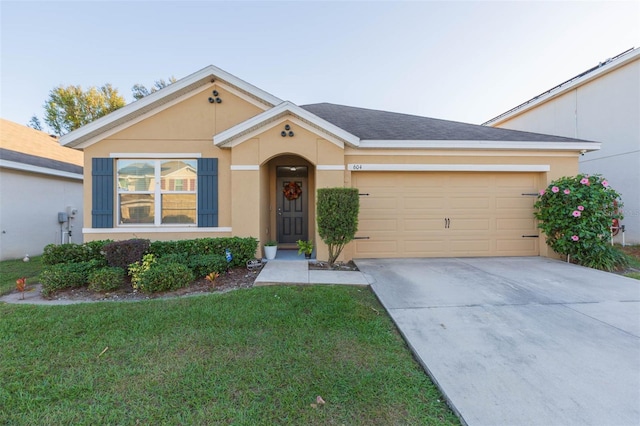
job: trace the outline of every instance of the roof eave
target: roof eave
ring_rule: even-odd
[[[269,107],[282,103],[282,100],[212,65],[211,65],[205,68],[179,80],[160,90],[142,98],[61,137],[59,141],[61,145],[73,148],[79,146],[101,133],[124,123],[138,116],[145,114],[162,105],[193,90],[206,84],[213,84],[216,80],[220,80],[234,87],[259,100]]]
[[[603,65],[598,69],[557,88],[556,90],[552,89],[547,93],[539,95],[508,111],[490,119],[482,124],[484,126],[497,126],[541,104],[558,97],[605,74],[609,73],[639,58],[640,56],[640,47],[629,52],[628,56],[622,58],[618,61],[611,62]]]
[[[341,141],[347,145],[353,147],[358,147],[360,142],[358,137],[331,123],[288,101],[284,101],[278,105],[241,123],[215,135],[213,139],[214,144],[219,147],[225,147],[243,136],[252,132],[256,129],[289,114],[294,116],[311,126]]]
[[[602,144],[598,142],[581,141],[569,142],[545,141],[494,141],[472,140],[377,140],[369,139],[360,141],[359,148],[366,149],[445,149],[449,150],[464,149],[493,150],[523,150],[546,151],[564,151],[589,152],[599,150]]]

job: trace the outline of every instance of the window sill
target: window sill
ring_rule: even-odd
[[[131,233],[141,234],[144,233],[205,233],[210,232],[223,233],[232,232],[232,227],[208,227],[186,226],[165,226],[147,226],[143,227],[139,226],[132,227],[126,226],[122,226],[115,228],[83,228],[82,230],[83,234],[108,234]]]

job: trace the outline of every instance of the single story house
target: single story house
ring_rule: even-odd
[[[85,240],[143,238],[164,240],[224,236],[257,237],[261,243],[275,239],[282,245],[294,247],[297,239],[311,239],[317,244],[317,258],[327,259],[327,248],[320,240],[315,223],[316,189],[326,187],[358,187],[361,197],[358,238],[346,247],[342,258],[481,256],[527,256],[548,255],[547,246],[542,241],[532,213],[537,191],[556,178],[577,173],[580,153],[598,149],[601,144],[572,138],[493,128],[430,118],[325,103],[300,106],[278,98],[214,66],[209,66],[60,138],[61,145],[85,151],[84,189],[86,216],[83,230]]]
[[[588,174],[603,174],[616,191],[620,193],[624,206],[624,218],[620,223],[626,227],[624,233],[618,231],[615,242],[627,242],[640,245],[640,48],[634,48],[608,59],[531,99],[487,121],[483,125],[499,128],[537,132],[603,142],[600,150],[588,153],[579,158],[579,171]]]
[[[44,247],[48,244],[57,244],[71,242],[79,243],[83,241],[82,233],[83,219],[82,209],[83,201],[83,152],[61,146],[56,138],[46,133],[0,118],[0,260],[22,258],[27,254],[32,256],[42,254]]]

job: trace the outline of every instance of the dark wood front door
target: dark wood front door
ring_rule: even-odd
[[[277,177],[277,228],[278,242],[283,244],[290,243],[294,243],[300,239],[307,240],[307,216],[308,196],[307,179],[300,177]]]

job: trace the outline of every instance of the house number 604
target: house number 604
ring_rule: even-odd
[[[353,170],[362,170],[362,165],[360,164],[353,164],[352,169]]]

